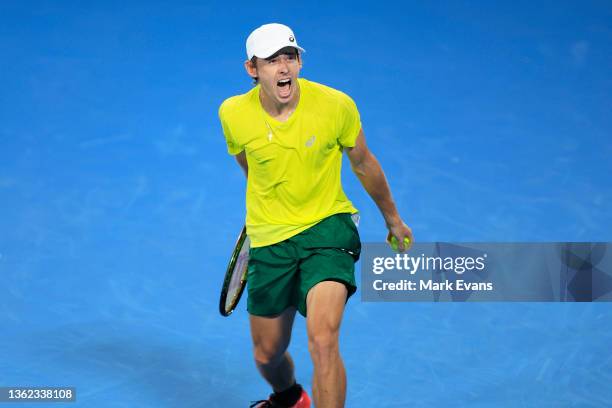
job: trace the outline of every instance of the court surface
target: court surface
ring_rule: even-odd
[[[287,14],[264,9],[250,16],[238,6],[97,6],[81,10],[53,3],[3,5],[2,44],[7,63],[0,68],[3,97],[0,119],[0,386],[74,386],[78,402],[53,407],[241,408],[269,393],[253,363],[244,301],[229,319],[217,313],[218,293],[227,259],[244,218],[244,176],[225,149],[216,111],[224,97],[250,89],[241,67],[243,36],[256,25],[273,17],[293,25],[308,52],[303,77],[343,89],[358,102],[368,143],[384,167],[401,212],[419,241],[611,241],[611,105],[610,8],[602,3],[493,9],[489,6],[417,6],[410,10],[375,6],[329,7],[329,20],[302,6]],[[361,302],[359,291],[347,306],[340,344],[348,373],[348,407],[406,408],[411,407],[612,407],[612,308],[605,303],[379,304]],[[362,213],[360,232],[364,243],[384,240],[384,222],[345,162],[343,176],[345,191]],[[291,347],[299,379],[309,390],[312,369],[307,351],[304,320],[297,318]],[[357,62],[348,45],[357,43],[362,51]],[[366,21],[370,30],[355,32]],[[47,404],[6,405],[41,407]],[[323,50],[331,42],[334,52]]]

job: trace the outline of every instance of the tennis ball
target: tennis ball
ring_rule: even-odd
[[[399,249],[399,242],[395,236],[392,236],[390,244],[391,248],[395,251],[398,251]],[[407,248],[410,244],[410,239],[407,237],[405,237],[404,240],[404,248]]]

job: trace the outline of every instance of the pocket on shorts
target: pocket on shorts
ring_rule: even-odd
[[[348,231],[350,231],[350,235],[347,238],[347,247],[343,249],[348,251],[353,257],[356,262],[359,258],[361,250],[361,243],[359,234],[357,226],[351,214],[347,213],[337,214],[337,215],[346,226]]]

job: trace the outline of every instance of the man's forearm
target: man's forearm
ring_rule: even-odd
[[[395,225],[401,222],[396,206],[393,200],[389,186],[384,173],[380,164],[373,154],[368,153],[359,164],[352,164],[352,168],[363,186],[380,210],[388,226]]]

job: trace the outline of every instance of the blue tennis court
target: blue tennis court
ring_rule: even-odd
[[[218,312],[219,290],[230,251],[244,220],[244,175],[226,150],[216,111],[227,96],[248,91],[251,85],[243,69],[245,36],[256,26],[273,20],[292,25],[305,49],[303,77],[344,90],[357,102],[367,141],[384,168],[400,211],[421,242],[542,242],[611,240],[612,107],[612,7],[604,2],[478,3],[439,2],[434,5],[350,2],[325,5],[325,13],[311,5],[268,4],[253,11],[248,4],[148,3],[76,5],[68,2],[5,2],[0,6],[1,86],[0,134],[0,387],[76,387],[76,403],[7,403],[7,407],[245,407],[270,393],[253,364],[244,298],[234,314],[224,319]],[[359,291],[349,302],[343,323],[341,347],[348,374],[347,407],[612,407],[612,311],[608,303],[362,303]],[[386,235],[383,219],[344,161],[343,180],[346,193],[361,213],[360,234],[363,242],[382,242]],[[296,362],[298,380],[309,389],[312,373],[303,318],[297,318],[290,350]]]

